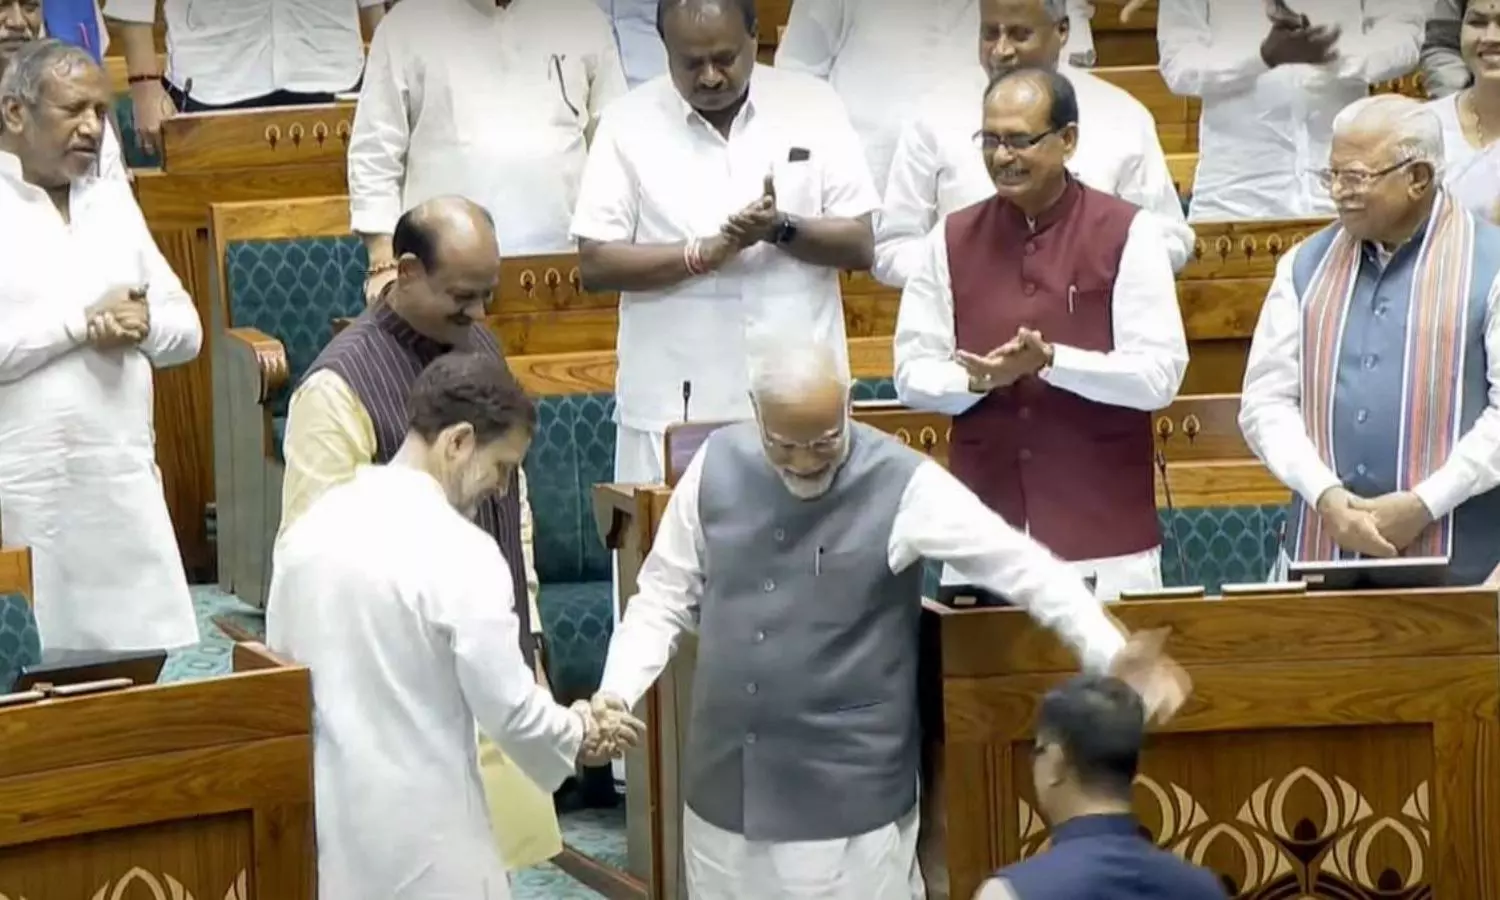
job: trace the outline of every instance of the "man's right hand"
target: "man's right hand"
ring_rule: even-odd
[[[1376,558],[1391,558],[1398,555],[1398,550],[1382,535],[1375,513],[1357,508],[1353,503],[1353,495],[1344,487],[1334,487],[1324,492],[1317,502],[1317,512],[1337,545],[1345,550]]]
[[[590,705],[592,714],[599,727],[602,739],[611,751],[611,755],[617,756],[624,750],[638,746],[645,733],[645,724],[631,713],[629,706],[620,697],[600,691],[593,698]]]
[[[1298,24],[1294,26],[1288,21],[1273,19],[1272,27],[1261,45],[1260,52],[1263,61],[1270,67],[1293,64],[1323,65],[1334,60],[1337,55],[1335,47],[1341,33],[1339,27],[1321,26],[1310,27],[1300,24],[1306,19],[1297,16]],[[1293,17],[1297,14],[1286,12]]]
[[[700,259],[709,272],[714,272],[721,268],[741,252],[744,248],[733,238],[729,234],[721,233],[700,240],[699,248]]]
[[[98,349],[111,349],[136,345],[150,332],[149,309],[144,288],[132,288],[116,288],[85,311],[87,323],[87,338],[90,344]]]
[[[130,85],[137,143],[142,152],[151,155],[156,155],[161,147],[161,135],[162,123],[177,113],[175,104],[159,79],[154,79]]]

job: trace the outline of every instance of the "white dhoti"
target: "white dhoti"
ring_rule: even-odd
[[[665,480],[665,463],[664,432],[641,431],[617,424],[614,478],[617,484],[656,484]],[[618,553],[612,553],[613,565],[613,622],[618,626],[622,612],[622,598],[620,594],[620,574]],[[625,762],[617,758],[611,764],[614,778],[622,783],[625,779]]]
[[[1163,584],[1160,546],[1142,552],[1122,556],[1074,562],[1070,564],[1081,579],[1094,581],[1094,595],[1102,601],[1111,602],[1117,600],[1123,592],[1159,590]],[[944,585],[967,583],[952,567],[944,565],[940,581]]]
[[[743,900],[752,896],[757,900],[924,900],[925,892],[917,861],[918,808],[914,807],[904,818],[878,829],[849,838],[802,842],[767,842],[747,840],[741,835],[720,829],[699,818],[689,807],[684,809],[684,843],[687,887],[690,900]]]

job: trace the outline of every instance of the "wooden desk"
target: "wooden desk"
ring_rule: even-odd
[[[1233,885],[1235,898],[1308,897],[1353,900],[1402,897],[1490,900],[1500,896],[1500,786],[1495,768],[1500,661],[1495,589],[1132,602],[1111,609],[1129,628],[1172,627],[1170,651],[1193,675],[1196,691],[1181,715],[1149,742],[1136,792],[1138,814],[1164,847],[1222,873]],[[953,898],[968,898],[989,871],[1043,850],[1048,834],[1033,801],[1029,746],[1041,693],[1076,670],[1075,658],[1020,610],[948,610],[933,605],[923,617],[931,668],[940,674],[942,700],[936,722],[945,772],[947,859]]]
[[[22,594],[32,599],[31,557],[29,548],[0,548],[0,594]]]
[[[203,681],[135,688],[68,699],[45,699],[0,711],[0,897],[35,900],[146,897],[213,900],[316,900],[309,671],[273,658],[257,645],[240,645],[235,652],[235,675]]]

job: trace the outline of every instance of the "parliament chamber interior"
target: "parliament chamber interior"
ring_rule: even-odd
[[[164,118],[155,141],[141,141],[136,125],[142,79],[206,60],[168,32],[192,27],[194,3],[158,0],[155,72],[125,58],[133,40],[103,2],[104,68],[117,99],[112,115],[135,200],[155,243],[192,299],[204,334],[196,359],[153,372],[155,463],[191,592],[200,641],[152,660],[95,661],[85,677],[51,679],[38,623],[37,561],[27,543],[0,529],[0,679],[0,823],[0,899],[312,900],[319,896],[312,670],[267,647],[266,608],[282,511],[290,399],[334,337],[366,313],[369,254],[351,225],[349,149],[361,93],[339,89],[331,101],[182,112]],[[1157,847],[1213,871],[1233,898],[1500,900],[1500,609],[1495,586],[1309,592],[1307,584],[1266,583],[1288,545],[1293,492],[1268,469],[1241,431],[1240,400],[1252,338],[1283,255],[1330,224],[1328,216],[1191,220],[1191,253],[1174,278],[1189,360],[1174,401],[1150,415],[1162,587],[1107,606],[1128,629],[1170,628],[1167,651],[1192,676],[1192,693],[1176,717],[1150,731],[1134,789],[1135,812]],[[538,412],[524,471],[546,683],[563,706],[595,695],[615,628],[615,558],[621,598],[631,596],[677,481],[707,434],[694,421],[666,428],[662,484],[616,484],[616,385],[620,292],[588,290],[577,251],[505,256],[484,321]],[[924,778],[943,837],[928,895],[968,899],[998,869],[1049,851],[1049,828],[1033,794],[1032,751],[1040,697],[1080,668],[1074,652],[1021,610],[936,602],[936,568],[928,573],[920,636],[923,757],[941,778]],[[689,636],[637,710],[647,733],[612,774],[577,775],[555,796],[561,849],[510,874],[515,898],[688,898],[683,847],[686,737],[698,643]],[[952,433],[949,416],[901,405],[892,355],[902,291],[861,270],[838,273],[855,417],[946,466]],[[1185,212],[1199,167],[1201,98],[1173,94],[1160,68],[1157,0],[1122,21],[1116,0],[1095,0],[1088,72],[1134,97],[1148,111]],[[758,0],[760,63],[774,61],[794,0]],[[1415,66],[1368,89],[1427,100],[1426,84]],[[401,4],[471,4],[476,0],[398,0],[379,27],[391,28]],[[0,449],[0,511],[8,505],[4,455]],[[492,802],[498,835],[508,806]]]

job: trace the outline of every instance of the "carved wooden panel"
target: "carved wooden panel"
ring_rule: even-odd
[[[343,168],[352,127],[354,102],[341,101],[334,104],[177,115],[163,123],[163,167],[173,175],[295,165],[324,164]]]

